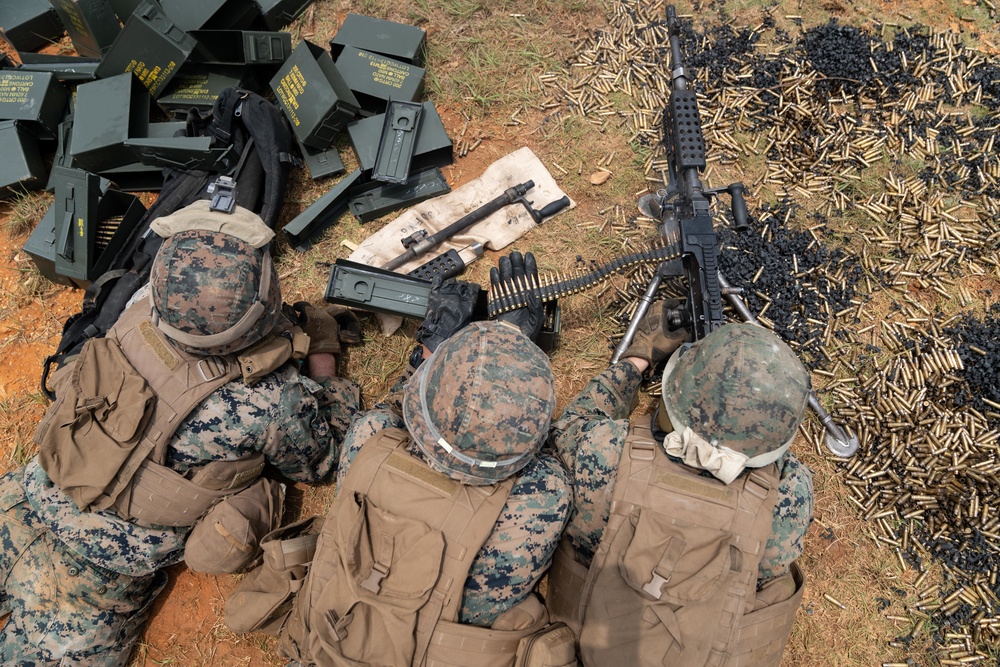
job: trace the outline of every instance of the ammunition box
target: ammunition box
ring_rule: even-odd
[[[56,167],[55,201],[53,207],[55,211],[55,271],[83,288],[105,271],[145,212],[145,208],[135,196],[114,190],[102,191],[102,177],[80,170]]]
[[[305,145],[323,150],[330,146],[338,131],[342,130],[358,113],[360,107],[356,98],[338,71],[330,55],[318,46],[303,39],[270,82],[280,106],[290,121],[295,136]]]
[[[411,160],[416,143],[416,138],[419,127],[422,108],[421,103],[391,100],[385,115],[382,133],[375,164],[372,174],[373,180],[391,183],[405,183],[409,176]]]
[[[432,102],[428,101],[422,103],[421,117],[410,166],[411,171],[419,171],[433,167],[441,167],[453,163],[453,145]],[[348,136],[357,156],[361,170],[371,172],[375,166],[385,118],[384,114],[360,120],[348,126]]]
[[[96,73],[99,78],[109,78],[121,73],[133,73],[148,90],[150,95],[155,98],[162,93],[196,46],[196,41],[168,19],[162,9],[153,2],[144,1],[130,17],[106,54]]]
[[[349,209],[359,222],[363,223],[403,208],[450,191],[450,187],[439,169],[433,168],[412,175],[405,183],[374,183],[352,190],[348,205]]]
[[[113,8],[108,0],[49,0],[60,18],[79,55],[99,57],[110,47],[121,28]]]
[[[35,137],[17,121],[10,120],[0,122],[0,153],[3,157],[0,163],[0,200],[8,199],[29,190],[39,189],[44,185],[46,173],[44,164],[39,152]]]
[[[43,54],[26,52],[20,54],[22,62],[19,72],[47,72],[52,74],[60,81],[78,82],[91,81],[96,78],[95,72],[101,61],[101,58],[90,58],[62,55]]]
[[[345,46],[352,46],[382,55],[420,67],[424,63],[425,31],[418,27],[351,13],[347,16],[344,22],[330,43],[330,51],[334,58],[338,57]]]
[[[72,156],[69,152],[69,148],[71,140],[73,123],[73,114],[69,113],[64,117],[63,121],[59,124],[57,132],[57,144],[53,159],[52,166],[69,167],[74,167]],[[48,181],[45,187],[45,191],[52,192],[54,188],[53,171],[49,170]]]
[[[254,90],[258,89],[252,70],[246,68],[226,66],[186,65],[170,83],[164,94],[157,99],[157,104],[169,114],[183,117],[189,109],[194,108],[203,111],[211,110],[220,94],[227,88],[236,87]]]
[[[169,20],[186,32],[204,29],[228,30],[233,29],[239,30],[251,27],[260,14],[259,8],[252,2],[245,0],[171,0],[161,3]]]
[[[20,51],[30,51],[57,41],[63,36],[64,29],[58,16],[48,0],[3,0],[0,4],[0,24],[8,40]]]
[[[146,90],[132,74],[121,74],[112,77],[82,84],[77,87],[73,130],[70,145],[70,152],[76,165],[93,172],[98,172],[133,163],[135,159],[133,152],[124,146],[124,142],[131,137],[143,137],[147,135],[150,100]]]
[[[112,7],[115,13],[121,22],[125,23],[132,14],[144,0],[109,0]]]
[[[182,136],[169,138],[130,138],[124,142],[125,147],[132,151],[136,159],[143,164],[182,170],[203,170],[213,172],[224,172],[236,164],[240,156],[234,145],[212,148],[212,137],[192,137]]]
[[[101,172],[100,175],[113,183],[116,189],[125,192],[156,192],[162,189],[164,178],[163,169],[158,166],[139,163],[133,163]]]
[[[280,30],[299,17],[311,3],[313,0],[255,0],[256,5],[260,9],[263,21],[269,30],[276,31]]]
[[[54,75],[46,72],[23,72],[19,70],[2,70],[0,74],[0,120],[13,120],[24,121],[41,136],[47,138],[55,138],[60,123],[66,111],[69,93]]]
[[[48,210],[35,227],[22,249],[32,260],[42,275],[53,283],[69,286],[75,286],[72,280],[57,273],[55,266],[55,208],[53,204]]]
[[[197,40],[197,46],[189,58],[189,62],[211,64],[234,65],[279,65],[287,59],[291,52],[291,37],[290,33],[229,30],[199,30],[188,33]]]
[[[373,114],[385,113],[389,100],[418,101],[422,96],[424,85],[424,69],[375,53],[352,47],[345,47],[335,61],[338,70],[358,100],[363,110]]]
[[[316,180],[328,176],[336,175],[345,172],[345,167],[339,155],[339,151],[335,145],[325,150],[314,149],[297,141],[303,159],[312,179]]]
[[[362,181],[362,175],[361,170],[356,170],[346,176],[326,193],[283,227],[291,246],[302,253],[312,245],[314,239],[322,232],[332,226],[346,209],[351,189]]]

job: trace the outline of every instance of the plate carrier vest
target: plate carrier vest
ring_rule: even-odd
[[[40,449],[39,460],[49,477],[85,511],[114,510],[122,519],[148,526],[192,526],[219,501],[248,487],[263,472],[264,456],[260,454],[234,461],[212,461],[183,475],[165,466],[167,446],[182,420],[216,389],[240,376],[243,369],[255,368],[257,377],[262,374],[255,350],[269,351],[266,363],[272,371],[292,355],[275,357],[268,339],[239,355],[197,356],[178,349],[151,323],[149,299],[143,298],[126,310],[104,338],[89,339],[74,364],[62,368],[56,378],[57,398],[44,417],[34,438]]]
[[[324,522],[310,570],[281,634],[281,652],[304,665],[337,665],[453,667],[513,667],[517,665],[576,665],[571,634],[563,624],[548,625],[547,613],[534,595],[503,615],[492,629],[458,623],[465,582],[475,556],[491,533],[513,486],[513,478],[488,486],[464,485],[433,469],[405,449],[411,438],[405,430],[393,428],[378,432],[362,445],[348,472]],[[533,641],[558,628],[561,658],[554,662],[525,661],[524,654],[530,652]],[[512,629],[495,629],[503,618]]]
[[[796,591],[789,599],[755,610],[757,569],[771,530],[779,480],[776,464],[750,470],[729,485],[700,475],[696,469],[672,462],[652,435],[650,418],[632,421],[617,475],[609,521],[589,570],[576,559],[572,546],[564,538],[549,574],[547,604],[552,617],[565,622],[578,632],[582,664],[592,667],[614,664],[642,666],[717,667],[777,667],[804,591],[804,579],[797,565],[791,565]]]

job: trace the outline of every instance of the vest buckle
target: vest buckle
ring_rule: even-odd
[[[375,563],[372,567],[372,570],[367,579],[360,584],[361,587],[377,595],[380,591],[382,581],[388,574],[389,568],[379,563]]]
[[[196,366],[204,382],[209,382],[217,379],[221,377],[225,374],[226,370],[225,364],[219,359],[215,357],[208,357],[198,361]]]
[[[630,453],[630,458],[634,460],[643,461],[652,461],[654,458],[654,451],[657,444],[655,440],[635,439],[631,442]]]
[[[669,582],[670,577],[663,577],[654,571],[651,574],[652,577],[650,581],[643,586],[642,590],[647,594],[654,599],[659,600],[662,595],[662,587]]]

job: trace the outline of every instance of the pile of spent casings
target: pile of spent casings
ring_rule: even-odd
[[[204,136],[190,136],[189,113],[207,118],[222,91],[234,87],[273,97],[288,121],[300,153],[279,158],[305,165],[314,180],[346,172],[337,144],[350,143],[359,167],[332,186],[331,192],[282,228],[292,246],[303,251],[348,208],[361,222],[450,190],[438,167],[452,163],[452,143],[432,102],[423,101],[425,31],[418,27],[349,13],[326,47],[303,40],[293,48],[291,34],[281,29],[307,10],[310,0],[6,0],[0,6],[0,143],[5,159],[0,168],[0,200],[43,188],[53,192],[56,202],[24,246],[42,274],[56,283],[85,287],[107,269],[147,210],[132,192],[159,192],[167,168],[231,175],[244,158]],[[63,39],[66,33],[77,55],[33,52]]]
[[[868,523],[871,540],[894,553],[902,569],[916,569],[916,596],[902,602],[908,630],[887,649],[905,657],[924,624],[939,628],[932,638],[937,659],[964,663],[984,660],[1000,638],[1000,326],[997,321],[1000,280],[1000,147],[993,144],[1000,127],[1000,73],[994,59],[963,44],[959,35],[918,26],[878,25],[874,32],[832,22],[791,35],[769,16],[757,26],[716,25],[700,32],[688,24],[681,35],[689,77],[695,78],[709,165],[701,177],[707,188],[741,173],[751,195],[751,230],[738,236],[725,224],[730,212],[718,209],[721,272],[742,291],[751,311],[796,349],[812,372],[816,391],[837,420],[858,435],[862,446],[852,459],[838,463],[850,502]],[[538,106],[552,116],[578,115],[601,131],[617,129],[648,154],[644,170],[652,191],[666,184],[661,117],[669,89],[669,51],[659,2],[614,4],[607,27],[583,40],[564,72],[546,72],[537,81],[546,93]],[[652,270],[643,266],[619,293],[617,307],[623,327]],[[610,224],[630,245],[645,242],[656,221],[631,216],[626,225],[619,217]],[[810,417],[802,430],[822,455],[823,427]],[[684,293],[674,285],[665,285],[664,294]]]

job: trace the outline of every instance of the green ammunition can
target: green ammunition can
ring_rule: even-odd
[[[0,120],[16,120],[25,122],[25,127],[35,129],[41,137],[50,138],[56,137],[58,126],[66,112],[69,93],[53,74],[46,72],[25,72],[18,70],[1,70],[0,75]]]
[[[39,189],[45,185],[46,170],[34,136],[16,120],[0,121],[0,155],[4,156],[0,164],[0,200],[8,199],[29,190]]]
[[[380,54],[364,50],[356,47],[349,46],[343,48],[336,61],[337,68],[350,88],[357,98],[363,110],[373,114],[385,113],[389,100],[410,101],[420,101],[424,87],[424,69]]]
[[[345,127],[358,113],[360,105],[338,70],[329,53],[320,47],[303,39],[269,83],[275,94],[279,105],[289,120],[295,135],[300,141],[310,147],[325,150],[331,145],[337,133]]]
[[[60,18],[79,55],[90,57],[99,57],[108,50],[121,29],[113,8],[108,0],[49,0]]]
[[[344,22],[330,43],[330,50],[334,58],[338,57],[345,46],[352,46],[382,55],[420,67],[424,62],[424,55],[426,32],[418,27],[352,13],[347,16]]]
[[[69,151],[76,165],[93,172],[98,172],[133,163],[135,159],[134,154],[123,144],[129,137],[146,137],[148,129],[150,98],[142,84],[131,74],[120,74],[112,77],[82,84],[77,87],[73,128]]]

